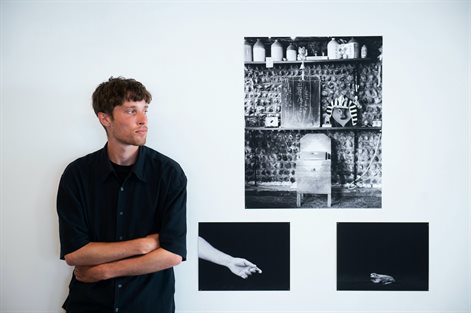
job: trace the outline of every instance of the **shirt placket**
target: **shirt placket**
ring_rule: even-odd
[[[126,179],[119,188],[116,211],[116,240],[119,241],[127,240],[125,233],[125,207],[127,200],[127,196]],[[114,312],[120,312],[121,301],[120,301],[124,286],[124,280],[121,278],[116,278],[114,283],[115,291]]]

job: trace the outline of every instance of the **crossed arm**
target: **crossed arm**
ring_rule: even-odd
[[[77,250],[64,256],[68,265],[75,266],[74,273],[78,281],[85,282],[95,282],[117,277],[141,275],[155,272],[169,268],[177,265],[182,262],[182,257],[160,247],[158,234],[153,234],[145,237],[119,242],[91,242]]]

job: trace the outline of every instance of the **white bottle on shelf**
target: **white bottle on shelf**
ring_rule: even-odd
[[[282,61],[283,57],[283,48],[280,42],[276,39],[274,43],[271,46],[271,56],[274,62],[275,61]]]
[[[367,56],[367,49],[366,45],[363,45],[361,49],[361,58],[366,58]]]
[[[339,53],[338,48],[339,50],[339,43],[334,39],[336,38],[332,38],[330,42],[327,44],[327,48],[328,58],[331,59],[338,59],[339,57]]]
[[[287,61],[296,61],[297,57],[297,52],[295,47],[292,43],[287,47],[286,54]]]
[[[252,52],[252,47],[250,43],[246,40],[244,40],[244,61],[247,62],[251,62],[253,61]]]
[[[265,62],[266,53],[265,48],[263,44],[260,39],[257,39],[257,40],[253,47],[253,61],[258,62]]]
[[[355,58],[355,59],[360,57],[360,47],[358,42],[352,37],[348,43],[350,46],[351,51],[349,55],[349,58]]]

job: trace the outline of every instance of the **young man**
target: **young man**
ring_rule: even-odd
[[[142,84],[132,79],[112,78],[98,86],[92,97],[94,110],[107,135],[107,143],[102,149],[78,159],[67,166],[61,178],[57,199],[61,248],[61,257],[70,265],[75,267],[69,287],[69,294],[63,306],[67,312],[118,312],[145,313],[149,312],[174,313],[174,276],[173,267],[186,259],[186,175],[175,161],[145,146],[148,127],[147,114],[148,106],[151,101],[151,95]]]

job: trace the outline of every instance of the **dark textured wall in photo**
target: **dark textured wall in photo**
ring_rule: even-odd
[[[337,223],[337,290],[420,290],[424,291],[428,290],[429,250],[429,223]],[[386,280],[381,280],[381,275],[385,275]]]
[[[303,130],[245,130],[245,174],[246,184],[253,184],[256,182],[295,183],[296,161],[299,157],[300,147],[300,139],[310,131]],[[379,133],[372,131],[364,131],[356,135],[349,131],[327,131],[326,134],[332,139],[332,185],[338,184],[342,185],[353,182],[355,178],[364,174],[360,186],[377,188],[381,187],[382,165],[382,154]],[[357,148],[353,149],[354,144]]]
[[[290,223],[199,223],[199,235],[216,248],[232,256],[244,258],[254,263],[262,270],[261,274],[256,273],[245,279],[238,277],[225,267],[199,258],[199,290],[290,290]]]
[[[321,84],[321,115],[326,112],[327,107],[332,100],[341,95],[353,98],[355,94],[353,85],[358,74],[359,87],[358,96],[360,102],[363,106],[359,113],[359,123],[365,126],[372,125],[373,120],[381,120],[382,111],[381,107],[382,101],[382,84],[380,80],[380,61],[373,61],[366,63],[357,64],[341,63],[305,64],[305,75],[306,79],[311,77],[320,78]],[[292,64],[267,68],[262,64],[245,66],[244,84],[245,92],[245,99],[244,103],[246,122],[246,126],[263,126],[264,117],[269,113],[281,113],[281,91],[283,82],[290,78],[301,78],[300,64]]]

